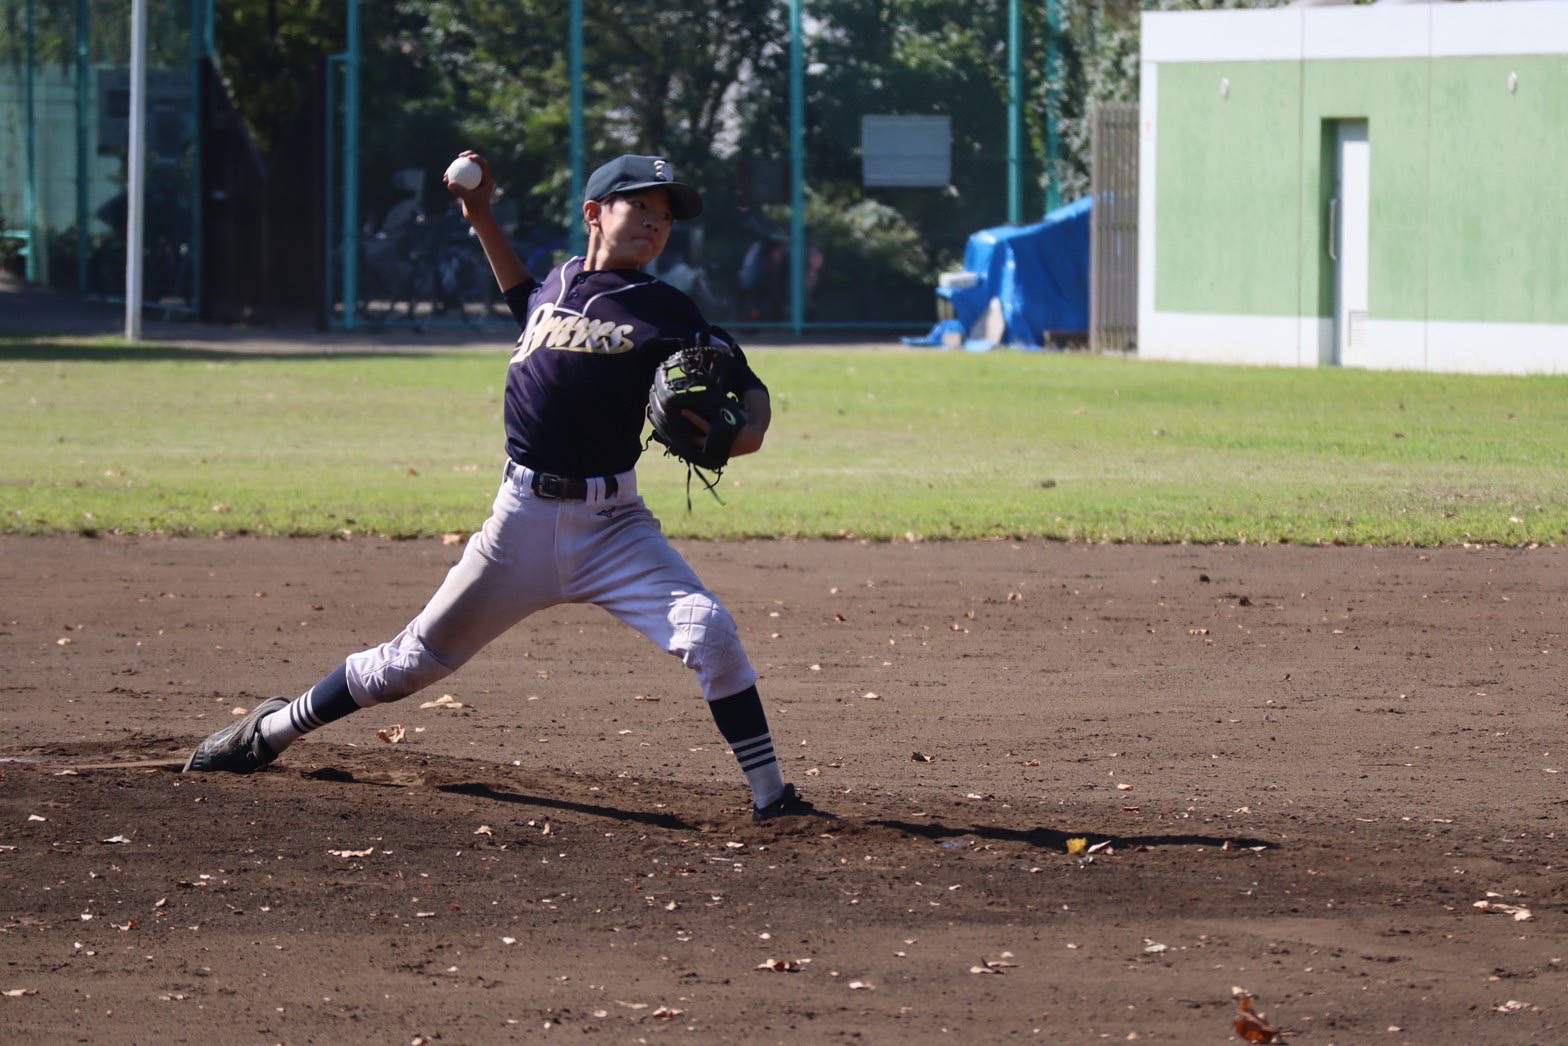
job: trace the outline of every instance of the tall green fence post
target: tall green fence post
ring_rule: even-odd
[[[346,329],[356,329],[358,285],[359,136],[358,132],[361,66],[359,10],[359,0],[348,0],[347,12],[344,99],[344,145],[343,174],[344,182],[342,228],[344,323]]]
[[[1059,52],[1058,41],[1060,25],[1059,0],[1047,0],[1046,8],[1047,16],[1046,102],[1045,106],[1046,156],[1047,181],[1045,211],[1049,213],[1061,205],[1058,171],[1059,147],[1055,109],[1058,99]]]
[[[26,236],[24,278],[28,283],[37,282],[38,238],[36,204],[36,137],[37,133],[35,111],[35,0],[27,0],[25,12],[26,64],[24,95],[26,112],[24,117],[26,170],[23,181],[24,217]]]
[[[790,0],[790,127],[791,157],[791,239],[790,258],[791,280],[791,328],[797,336],[802,333],[804,322],[804,291],[806,251],[805,237],[804,162],[804,49],[802,35],[802,11],[804,0]]]
[[[574,213],[574,204],[580,206],[586,179],[583,81],[584,73],[584,17],[583,0],[571,0],[569,16],[570,131],[569,138],[569,156],[572,192],[567,207],[568,238],[572,255],[586,254],[586,232],[580,219],[580,209]],[[539,279],[544,274],[533,274]]]
[[[1009,0],[1008,36],[1008,223],[1015,226],[1023,223],[1023,45],[1022,16],[1020,0]]]
[[[90,100],[88,84],[90,71],[89,60],[90,21],[88,0],[76,0],[76,105],[75,138],[77,257],[77,274],[78,292],[86,294],[89,289],[89,256],[90,241],[88,223],[89,194],[88,177],[89,128],[88,119]]]

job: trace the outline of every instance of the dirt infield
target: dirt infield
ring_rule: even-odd
[[[1553,1043],[1568,1040],[1568,704],[1563,694],[1564,550],[799,543],[687,544],[682,547],[745,628],[788,776],[838,819],[753,827],[741,780],[682,668],[598,610],[567,607],[532,618],[435,690],[328,727],[252,778],[172,773],[193,743],[265,695],[293,696],[348,651],[388,638],[430,593],[459,550],[435,542],[0,538],[0,721],[1,1025],[9,1042],[486,1043],[560,1038],[637,1042],[1235,1041],[1233,987],[1245,988],[1290,1043]]]

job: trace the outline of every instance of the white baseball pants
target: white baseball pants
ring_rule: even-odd
[[[692,669],[707,701],[729,697],[753,685],[758,678],[743,649],[734,619],[664,536],[659,522],[636,492],[635,471],[616,475],[618,490],[610,496],[602,479],[589,479],[586,500],[547,499],[532,492],[533,472],[515,464],[507,469],[489,517],[424,609],[392,641],[347,657],[347,681],[352,697],[362,706],[394,701],[419,691],[455,671],[491,641],[534,612],[567,602],[601,606]]]

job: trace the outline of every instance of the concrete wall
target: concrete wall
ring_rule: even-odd
[[[1139,352],[1143,357],[1313,367],[1332,359],[1333,268],[1327,252],[1335,120],[1366,119],[1371,143],[1370,282],[1365,366],[1453,371],[1568,372],[1568,85],[1568,1],[1429,4],[1145,14],[1143,28]]]

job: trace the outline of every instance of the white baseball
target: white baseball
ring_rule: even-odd
[[[448,182],[469,190],[476,188],[481,182],[483,173],[479,164],[467,157],[458,157],[449,166],[446,171],[446,178]]]

